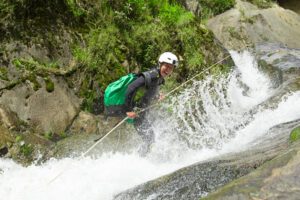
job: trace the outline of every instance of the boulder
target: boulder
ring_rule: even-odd
[[[0,156],[3,156],[7,154],[8,152],[8,148],[12,145],[14,140],[10,132],[10,130],[14,129],[18,126],[17,123],[17,119],[16,115],[12,112],[10,110],[7,106],[0,104]]]
[[[81,111],[70,127],[67,131],[68,137],[57,142],[56,147],[55,153],[55,157],[62,158],[68,156],[78,156],[87,151],[94,144],[105,136],[105,138],[87,155],[94,155],[99,156],[104,153],[111,152],[130,152],[135,151],[138,146],[137,144],[141,143],[141,139],[137,134],[132,124],[125,122],[116,129],[106,136],[106,134],[112,130],[122,119],[115,117],[107,117],[103,115],[94,115],[90,113],[86,113]]]
[[[293,11],[282,8],[275,4],[272,8],[264,9],[260,9],[249,3],[238,0],[234,8],[207,21],[208,28],[212,30],[217,38],[218,38],[227,49],[234,50],[239,50],[244,49],[260,41],[270,41],[277,42],[292,48],[300,48],[300,16]]]
[[[292,48],[276,43],[272,42],[259,42],[255,44],[254,53],[257,59],[259,66],[266,74],[270,75],[270,78],[274,81],[278,80],[276,81],[280,84],[285,81],[288,81],[292,79],[297,78],[300,72],[300,49]]]
[[[97,123],[95,118],[93,114],[81,111],[72,124],[68,131],[69,134],[91,134],[96,132],[97,127]]]
[[[298,140],[285,151],[275,158],[268,162],[267,162],[256,170],[249,174],[223,187],[215,192],[204,198],[204,199],[209,200],[209,199],[216,200],[220,199],[225,200],[235,200],[242,199],[246,200],[259,199],[272,199],[276,200],[295,199],[299,199],[300,193],[299,189],[300,187],[300,141]]]
[[[23,121],[19,120],[16,114],[10,110],[7,106],[0,104],[0,156],[10,157],[19,162],[26,165],[34,160],[39,161],[46,160],[50,158],[52,154],[52,150],[54,147],[53,142],[48,140],[44,137],[37,134],[32,133],[28,130],[28,126]]]
[[[79,110],[80,100],[74,93],[67,85],[62,77],[57,77],[53,76],[49,79],[51,79],[54,85],[54,90],[51,92],[47,91],[45,81],[41,77],[37,77],[37,80],[41,86],[37,91],[33,91],[33,87],[31,82],[27,81],[25,83],[19,84],[10,90],[4,90],[0,98],[0,103],[5,105],[18,115],[19,118],[27,123],[34,131],[34,132],[43,134],[49,132],[61,133],[61,132],[65,131],[69,124],[73,121],[74,117],[78,114]]]

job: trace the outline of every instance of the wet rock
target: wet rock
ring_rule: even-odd
[[[13,159],[18,162],[24,165],[30,164],[33,161],[37,161],[37,162],[49,159],[52,155],[52,149],[54,149],[54,144],[50,141],[44,137],[30,132],[29,130],[26,130],[26,124],[17,118],[16,113],[12,112],[7,106],[0,104],[0,156],[8,157]]]
[[[289,131],[299,124],[299,119],[291,122],[282,124],[271,128],[269,131],[276,136],[276,139],[267,137],[270,134],[266,134],[266,138],[259,138],[258,141],[265,141],[262,143],[257,143],[249,150],[243,152],[227,154],[209,161],[197,163],[193,165],[183,168],[170,174],[143,184],[123,192],[115,196],[114,200],[129,200],[148,199],[157,200],[161,199],[170,200],[179,200],[183,199],[190,200],[199,199],[216,190],[236,179],[256,170],[260,166],[279,155],[284,155],[292,149],[287,149],[289,144]],[[276,162],[273,167],[275,167],[280,163]],[[295,171],[299,171],[298,169],[294,168]],[[243,185],[247,187],[247,183]],[[230,189],[228,194],[231,194]],[[223,200],[223,197],[218,198]],[[235,198],[238,199],[245,199],[243,198]],[[265,174],[259,174],[263,176]],[[243,183],[241,180],[241,186]]]
[[[253,172],[223,187],[214,193],[210,195],[203,199],[211,199],[215,200],[220,199],[225,200],[246,199],[244,200],[257,199],[274,199],[278,200],[293,199],[299,199],[300,193],[300,148],[300,140],[283,152],[278,156],[270,161],[266,163],[259,168]]]
[[[300,73],[300,49],[290,48],[286,46],[277,43],[271,42],[259,42],[255,44],[254,52],[256,57],[258,61],[259,66],[265,73],[269,75],[272,80],[276,83],[275,86],[278,87],[282,82],[286,81],[290,81],[295,78],[297,78]]]
[[[84,112],[80,112],[78,116],[74,121],[68,132],[71,134],[89,134],[94,133],[96,132],[97,124],[95,117],[93,117],[93,115],[89,113]]]
[[[95,115],[88,113],[81,112],[76,119],[68,131],[67,130],[68,137],[57,142],[56,146],[55,155],[56,158],[62,158],[68,156],[77,156],[81,155],[87,151],[90,147],[103,138],[103,140],[87,155],[92,155],[99,156],[104,153],[113,152],[130,152],[135,151],[139,143],[141,143],[141,139],[137,134],[132,124],[129,124],[125,122],[116,129],[106,136],[106,134],[112,130],[122,119],[115,117],[107,117],[103,115]],[[86,123],[90,125],[86,126]]]
[[[41,88],[36,91],[33,90],[30,82],[25,82],[24,84],[20,84],[16,86],[10,90],[5,90],[0,98],[0,103],[7,105],[13,112],[17,113],[18,117],[30,125],[34,131],[34,132],[44,134],[48,132],[54,132],[59,134],[64,131],[65,131],[67,127],[72,121],[79,111],[80,100],[74,93],[71,89],[69,89],[63,78],[57,77],[51,77],[54,84],[54,91],[50,93],[46,89],[45,81],[37,76],[37,79],[41,86]]]
[[[9,129],[17,128],[18,124],[17,122],[18,120],[16,114],[11,111],[8,106],[1,104],[0,105],[0,121],[1,125]]]
[[[4,156],[8,153],[8,149],[9,147],[13,142],[13,138],[12,138],[8,129],[2,125],[0,127],[0,157],[3,156]]]
[[[249,3],[238,0],[236,6],[232,9],[211,19],[207,23],[208,27],[213,31],[215,35],[227,49],[234,50],[242,50],[260,41],[271,41],[283,44],[289,47],[296,48],[300,48],[300,17],[298,14],[275,5],[271,8],[265,9],[259,9],[255,6]]]
[[[7,106],[0,104],[0,156],[5,156],[8,152],[8,148],[12,145],[13,141],[13,138],[10,133],[10,130],[14,129],[18,126],[17,123],[17,118],[16,116]]]

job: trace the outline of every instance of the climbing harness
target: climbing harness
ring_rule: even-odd
[[[202,71],[186,81],[169,92],[165,95],[165,98],[169,96],[177,90],[189,82],[193,80],[200,75],[208,71],[218,64],[230,57],[230,55],[228,55],[228,56],[217,62],[206,69]],[[102,137],[100,139],[94,140],[96,141],[87,151],[82,154],[82,157],[84,157],[94,148],[101,142],[111,133],[115,130],[121,125],[128,119],[129,119],[128,116],[127,116],[116,125],[108,132]],[[139,114],[155,106],[159,101],[137,112],[135,113],[138,114]],[[55,181],[58,177],[62,175],[63,171],[61,172],[49,182],[47,183],[50,184]]]

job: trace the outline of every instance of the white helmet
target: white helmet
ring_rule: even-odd
[[[162,54],[161,54],[158,61],[160,63],[166,62],[165,63],[173,64],[175,66],[173,67],[178,67],[178,59],[176,55],[170,52],[166,52]]]

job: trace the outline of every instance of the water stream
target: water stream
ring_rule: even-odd
[[[0,198],[7,200],[29,200],[46,199],[80,200],[85,199],[110,200],[117,193],[174,171],[190,164],[212,158],[230,152],[237,152],[245,149],[267,133],[269,129],[275,125],[300,118],[300,109],[298,105],[300,98],[300,92],[292,93],[283,97],[276,109],[270,110],[264,107],[252,112],[255,107],[276,93],[276,89],[270,87],[270,80],[258,71],[256,61],[247,51],[241,53],[231,52],[236,66],[228,76],[209,77],[204,81],[195,82],[175,97],[154,111],[156,118],[153,128],[156,135],[156,141],[150,154],[146,157],[141,158],[138,154],[112,153],[107,153],[97,158],[66,158],[58,160],[51,160],[41,165],[33,165],[25,168],[9,160],[0,158],[0,183]],[[61,171],[64,174],[51,184],[47,183]]]

